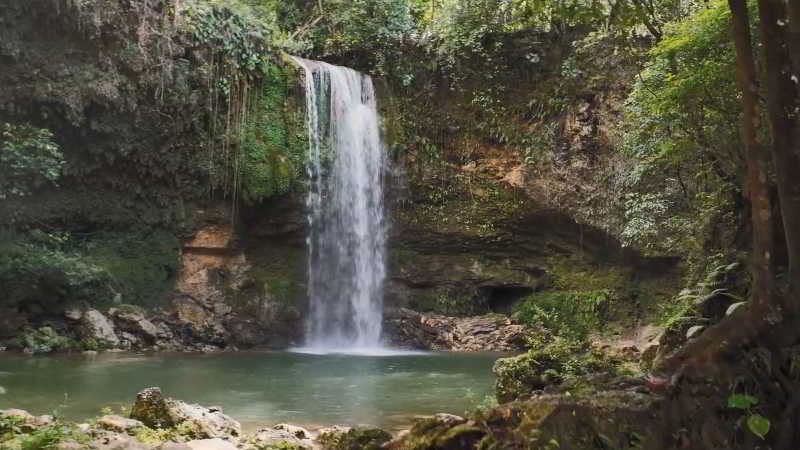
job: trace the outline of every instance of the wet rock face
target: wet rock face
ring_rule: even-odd
[[[420,313],[401,308],[386,312],[384,328],[385,334],[392,345],[408,348],[434,350],[471,351],[510,351],[523,350],[526,344],[525,337],[532,330],[502,315],[491,315],[462,318]]]

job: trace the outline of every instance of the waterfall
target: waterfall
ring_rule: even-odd
[[[308,291],[310,307],[306,333],[306,348],[315,351],[364,351],[381,347],[383,288],[385,276],[386,228],[383,193],[384,176],[387,161],[381,135],[374,90],[371,78],[354,70],[321,62],[291,57],[305,72],[305,83],[309,144],[308,169],[309,187],[307,198],[309,233],[307,238],[308,252]]]

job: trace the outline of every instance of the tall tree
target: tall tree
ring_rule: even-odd
[[[796,178],[800,173],[800,162],[797,155],[798,135],[796,122],[798,118],[798,74],[793,73],[791,60],[800,58],[796,53],[800,48],[800,44],[787,38],[797,36],[787,30],[797,30],[797,23],[787,27],[789,20],[786,16],[786,7],[783,0],[758,0],[760,23],[765,60],[765,78],[766,104],[772,138],[771,151],[775,166],[775,171],[789,263],[790,300],[785,306],[797,311],[798,307],[796,298],[800,293],[800,185]],[[797,19],[798,0],[790,0],[792,15]]]
[[[737,82],[741,91],[742,114],[741,119],[741,137],[745,151],[747,167],[747,184],[751,208],[752,236],[751,271],[753,279],[751,297],[761,311],[769,307],[772,295],[772,287],[771,258],[774,253],[772,249],[772,237],[771,208],[768,185],[768,157],[758,141],[757,134],[759,118],[758,107],[758,88],[756,67],[752,49],[752,44],[746,0],[728,0],[733,20],[733,33],[737,63]]]

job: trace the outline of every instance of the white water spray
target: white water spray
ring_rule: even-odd
[[[380,130],[373,85],[370,77],[344,67],[293,57],[294,61],[304,69],[309,140],[308,176],[310,185],[307,200],[309,234],[307,241],[309,252],[308,275],[310,307],[305,350],[313,352],[373,352],[381,348],[383,285],[385,277],[386,227],[384,211],[384,176],[387,162]]]

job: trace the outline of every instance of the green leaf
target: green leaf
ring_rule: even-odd
[[[771,424],[768,419],[758,414],[754,414],[748,417],[747,424],[749,429],[753,433],[762,439],[764,439],[765,435],[769,432]]]
[[[748,409],[758,404],[759,400],[753,396],[741,394],[734,394],[728,397],[727,407],[731,408],[744,409]]]

